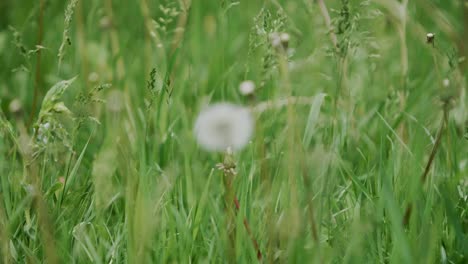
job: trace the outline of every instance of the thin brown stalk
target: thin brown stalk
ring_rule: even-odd
[[[55,264],[59,263],[59,259],[57,253],[57,249],[55,241],[53,228],[53,224],[50,218],[48,209],[46,203],[42,194],[42,189],[40,180],[38,172],[39,170],[37,160],[32,157],[30,150],[27,150],[27,152],[22,154],[26,157],[27,162],[26,166],[27,177],[28,175],[28,181],[31,185],[31,193],[33,200],[33,206],[35,211],[37,215],[38,225],[40,232],[42,240],[42,244],[44,251],[45,255],[46,263]]]
[[[37,57],[35,75],[34,90],[32,106],[30,116],[29,115],[28,127],[30,127],[33,122],[37,105],[39,94],[39,89],[41,82],[41,51],[40,47],[37,51]],[[38,36],[37,45],[40,46],[42,45],[43,37],[43,27],[44,5],[44,0],[39,0],[39,5],[40,5],[39,9],[38,26]]]
[[[232,153],[228,150],[225,155],[223,163],[217,165],[219,169],[223,171],[224,176],[223,179],[225,190],[224,197],[225,201],[227,236],[229,241],[228,246],[228,252],[230,260],[234,261],[236,256],[235,249],[235,240],[236,242],[235,233],[235,221],[237,214],[240,209],[239,201],[235,194],[233,185],[235,177],[237,173],[235,169],[236,167],[235,163],[232,157]],[[262,255],[258,245],[257,241],[252,233],[250,226],[246,217],[244,217],[243,222],[245,228],[252,243],[257,255],[257,259],[260,261],[262,259]],[[232,202],[234,202],[235,208],[232,207]]]
[[[444,115],[441,122],[437,135],[436,140],[431,151],[430,155],[425,167],[424,171],[421,176],[420,179],[423,185],[427,180],[427,178],[433,163],[436,153],[439,148],[442,137],[448,118],[448,112],[444,107]],[[407,226],[411,217],[413,204],[410,202],[407,207],[402,221],[404,226]]]
[[[37,223],[43,248],[44,250],[45,263],[55,264],[60,263],[57,253],[57,249],[54,235],[53,222],[50,218],[48,207],[42,192],[42,185],[39,170],[38,160],[33,155],[32,145],[34,141],[35,137],[31,138],[28,133],[24,122],[21,118],[17,117],[16,122],[18,126],[19,138],[25,139],[20,141],[15,141],[23,163],[24,169],[24,181],[28,184],[28,188],[32,201],[32,208],[37,216]]]
[[[260,250],[259,245],[252,232],[250,226],[246,217],[244,217],[243,222],[245,228],[253,244],[255,250],[257,254],[257,258],[260,262],[262,259],[262,254]],[[236,208],[236,210],[239,211],[240,209],[240,205],[237,197],[235,195],[234,200],[234,201]]]
[[[408,52],[406,36],[407,34],[407,8],[408,0],[403,0],[399,7],[402,11],[402,15],[401,15],[399,20],[395,20],[395,22],[399,36],[400,48],[400,55],[401,71],[400,82],[399,103],[400,111],[403,112],[405,111],[407,98],[407,86],[408,64]],[[407,141],[407,130],[405,122],[402,122],[399,127],[398,132],[401,139],[405,142]]]
[[[444,110],[444,116],[439,129],[436,140],[432,149],[430,155],[429,159],[427,163],[424,171],[421,177],[422,184],[423,183],[425,183],[429,172],[434,160],[435,156],[440,145],[441,140],[447,119],[447,115],[448,115],[446,110]]]

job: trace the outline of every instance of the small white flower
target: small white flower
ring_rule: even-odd
[[[449,87],[450,83],[449,78],[448,80],[447,78],[443,80],[443,86],[445,87]]]
[[[280,39],[282,43],[288,43],[290,39],[290,37],[288,33],[283,32],[283,33],[280,34]]]
[[[49,143],[48,142],[48,138],[50,134],[51,123],[47,122],[46,123],[40,124],[38,130],[37,139],[41,141],[45,144]]]
[[[427,43],[434,44],[435,34],[433,33],[427,33],[426,35],[426,39]]]
[[[218,151],[223,152],[230,148],[234,150],[239,150],[245,146],[249,141],[252,135],[254,126],[254,120],[249,109],[244,107],[228,103],[218,103],[204,109],[199,115],[195,123],[194,131],[197,142],[203,148],[209,151]]]
[[[269,38],[272,46],[275,48],[279,48],[281,45],[281,38],[280,34],[276,32],[273,32],[269,34]]]
[[[22,107],[20,100],[16,99],[14,99],[14,101],[13,99],[9,105],[9,111],[12,113],[17,113],[21,111]]]
[[[269,34],[269,38],[272,46],[277,49],[279,49],[281,48],[285,50],[287,49],[289,44],[290,38],[289,34],[285,32],[273,32]]]
[[[240,93],[245,96],[249,95],[254,93],[255,87],[255,86],[254,82],[250,80],[245,80],[247,81],[244,81],[240,84],[239,89]]]

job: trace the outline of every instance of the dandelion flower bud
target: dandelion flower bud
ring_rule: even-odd
[[[250,80],[246,80],[241,83],[239,87],[239,90],[242,95],[247,96],[253,94],[255,90],[255,86],[254,82]]]
[[[9,111],[12,113],[16,114],[20,112],[21,112],[22,108],[22,105],[19,99],[15,99],[11,101],[9,105]]]
[[[219,103],[210,106],[203,110],[196,119],[194,130],[195,137],[199,145],[206,150],[213,151],[224,152],[230,148],[234,151],[242,149],[249,141],[253,133],[254,124],[254,120],[249,109],[244,107],[228,103]]]

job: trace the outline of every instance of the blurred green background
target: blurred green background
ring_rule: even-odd
[[[266,262],[291,263],[467,263],[468,158],[467,99],[468,2],[464,0],[374,0],[204,1],[102,0],[54,1],[0,0],[0,197],[0,238],[2,263],[175,263],[226,262],[249,263],[256,261],[256,253],[242,224],[246,216]],[[291,97],[304,98],[307,102],[269,109],[256,115],[256,131],[251,143],[235,156],[238,171],[234,189],[242,205],[236,220],[235,256],[229,255],[223,197],[222,173],[214,169],[223,155],[203,152],[193,138],[193,122],[204,104],[223,101],[249,106]],[[59,99],[69,111],[45,108],[44,95],[57,83],[75,77],[74,81]],[[269,34],[285,31],[290,37],[287,50],[277,51],[270,43]],[[243,80],[253,80],[256,86],[255,98],[244,98],[237,89]],[[52,124],[44,139],[37,134],[46,123]],[[419,180],[430,163],[427,181]],[[320,93],[326,94],[324,101],[313,100]],[[427,33],[435,34],[434,41],[428,42]],[[326,21],[327,12],[331,19],[331,26]]]

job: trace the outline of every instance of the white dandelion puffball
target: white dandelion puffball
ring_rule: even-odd
[[[247,81],[244,81],[240,84],[239,89],[240,93],[245,96],[253,94],[255,89],[255,85],[253,81],[249,80],[245,80]]]
[[[254,120],[249,109],[244,107],[228,103],[218,103],[208,107],[201,112],[197,118],[195,124],[194,131],[196,139],[199,145],[206,150],[211,151],[227,151],[229,147],[235,150],[240,150],[248,143],[253,133],[254,124]]]

